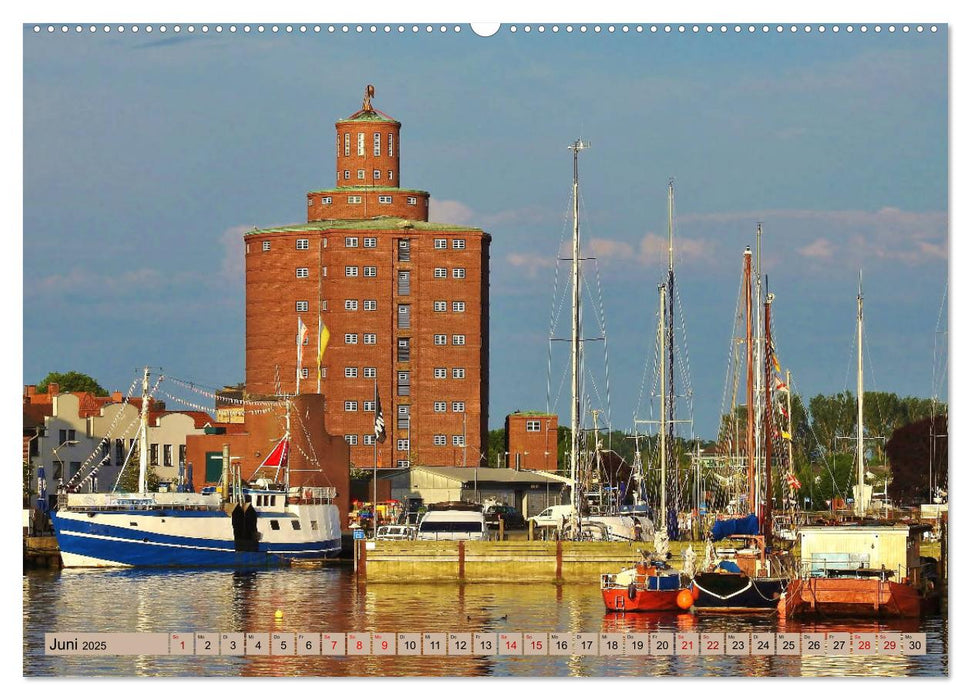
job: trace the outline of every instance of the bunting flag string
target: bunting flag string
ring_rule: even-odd
[[[267,401],[263,400],[259,401],[241,399],[220,395],[212,391],[208,391],[200,386],[188,381],[170,377],[169,380],[185,388],[211,399],[226,403],[238,405],[275,406],[280,402],[274,401]]]

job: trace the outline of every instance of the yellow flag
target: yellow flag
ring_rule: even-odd
[[[320,378],[322,373],[321,369],[322,367],[322,359],[330,338],[330,333],[326,325],[323,325],[320,335],[319,342],[317,362],[318,374],[318,378]]]

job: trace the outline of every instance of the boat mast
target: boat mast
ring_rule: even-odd
[[[142,390],[142,401],[140,418],[139,441],[139,468],[138,489],[140,494],[146,494],[147,490],[148,446],[148,437],[147,433],[148,427],[149,387],[149,368],[146,366],[143,373]]]
[[[659,316],[658,337],[660,349],[659,355],[660,361],[659,374],[661,405],[659,431],[660,480],[660,523],[655,527],[660,527],[667,535],[666,468],[666,418],[665,355],[665,333],[666,287],[662,283],[658,286],[659,298]]]
[[[761,245],[762,229],[760,221],[757,225],[755,260],[755,293],[754,314],[756,321],[754,332],[753,351],[753,366],[760,367],[763,360],[761,356],[764,341],[763,334],[762,314],[757,311],[763,307],[763,297],[761,271]],[[752,503],[752,512],[756,514],[760,512],[760,499],[763,492],[762,485],[762,469],[758,468],[762,461],[763,433],[768,428],[763,423],[763,415],[756,403],[756,409],[754,413],[754,442],[755,450],[752,456],[755,487],[753,492],[755,499]],[[754,403],[760,401],[761,396],[763,373],[754,371]]]
[[[771,545],[772,527],[772,488],[771,473],[772,439],[773,435],[772,422],[772,369],[773,365],[771,343],[770,307],[774,297],[772,293],[767,293],[764,308],[764,425],[763,436],[765,441],[764,452],[764,475],[765,489],[764,496],[765,500],[761,518],[762,530],[766,545]]]
[[[789,437],[787,441],[788,461],[788,471],[790,475],[794,475],[795,471],[795,466],[793,455],[793,438],[792,415],[792,406],[791,397],[792,393],[791,384],[791,373],[787,368],[786,373],[786,394],[788,425],[788,433]],[[792,513],[794,516],[796,508],[795,494],[793,494],[793,502]]]
[[[667,410],[667,424],[666,429],[669,433],[669,440],[672,447],[674,443],[675,403],[673,399],[674,395],[674,303],[675,296],[674,287],[673,225],[673,210],[674,196],[673,179],[669,179],[668,190],[668,269],[666,297],[667,318],[666,323],[668,363],[667,370],[668,374],[667,403],[662,399],[662,410]],[[673,484],[678,484],[676,474]],[[667,514],[665,510],[664,515],[666,524]],[[672,466],[676,467],[676,462]]]
[[[855,509],[857,517],[865,514],[866,507],[864,495],[864,449],[863,426],[863,405],[864,399],[862,354],[863,336],[863,307],[862,274],[861,269],[858,297],[857,328],[857,445],[857,459],[858,467],[857,492],[855,500]]]
[[[747,429],[746,440],[748,503],[749,512],[754,512],[756,498],[755,493],[755,423],[753,345],[752,328],[752,253],[750,248],[746,247],[744,254],[744,278],[746,341],[746,359],[747,365],[746,378]]]
[[[579,462],[580,400],[580,374],[581,370],[580,347],[580,256],[579,223],[578,170],[578,153],[589,146],[579,139],[569,146],[573,153],[573,236],[572,269],[573,294],[572,303],[571,366],[571,453],[570,459],[571,502],[574,518],[579,513],[579,500],[577,489]]]

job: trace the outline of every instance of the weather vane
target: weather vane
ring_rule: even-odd
[[[373,111],[371,104],[371,99],[375,93],[375,89],[373,85],[370,84],[366,86],[365,95],[362,107],[363,111]]]

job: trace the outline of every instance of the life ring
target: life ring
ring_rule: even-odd
[[[632,583],[628,586],[627,593],[628,596],[632,601],[636,599],[637,591],[636,584]]]

